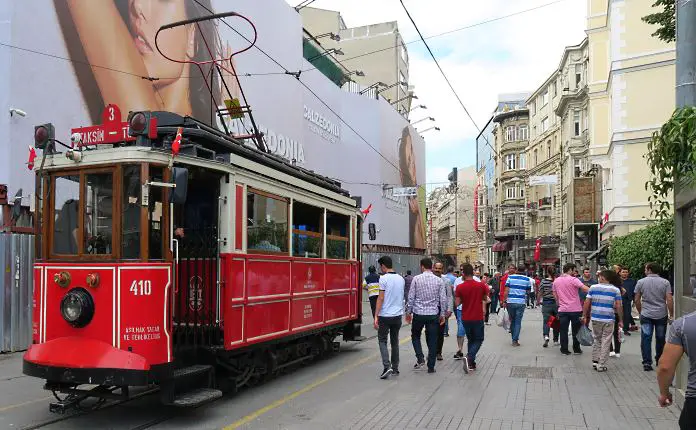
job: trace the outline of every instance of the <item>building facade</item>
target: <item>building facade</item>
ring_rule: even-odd
[[[387,22],[357,27],[348,27],[339,12],[304,6],[299,12],[302,17],[304,28],[325,50],[333,52],[332,56],[342,65],[346,80],[354,81],[360,86],[358,90],[374,85],[380,95],[394,105],[396,110],[406,117],[411,107],[412,88],[409,88],[409,61],[408,52],[398,28],[397,22]],[[340,50],[341,55],[331,50]]]
[[[494,243],[494,210],[496,199],[496,174],[495,140],[493,132],[496,126],[492,116],[476,139],[476,147],[477,183],[475,192],[474,218],[476,222],[476,228],[478,239],[478,258],[481,268],[486,272],[493,273],[496,269],[492,248]]]

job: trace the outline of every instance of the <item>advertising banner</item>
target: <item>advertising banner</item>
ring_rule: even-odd
[[[9,94],[8,103],[28,113],[26,118],[11,118],[0,144],[13,159],[25,161],[27,144],[31,143],[34,125],[51,122],[55,125],[57,138],[69,142],[71,129],[102,123],[101,114],[109,103],[120,107],[124,118],[130,110],[164,110],[194,117],[222,129],[224,125],[215,113],[214,104],[222,105],[226,86],[235,98],[245,95],[269,150],[296,164],[340,181],[352,195],[362,197],[363,207],[373,204],[369,222],[377,224],[377,238],[371,242],[364,231],[363,242],[425,249],[425,151],[423,139],[396,110],[385,101],[343,91],[302,57],[303,26],[300,15],[283,0],[236,0],[180,0],[160,1],[112,0],[67,2],[63,1],[28,0],[10,3],[2,16],[9,17],[11,31],[0,36],[2,42],[12,47],[0,46],[0,58],[9,58],[9,64],[0,65],[0,81]],[[212,94],[196,66],[167,60],[156,50],[155,37],[160,26],[179,21],[233,10],[252,21],[258,35],[254,48],[233,57],[239,83],[229,72],[211,80]],[[172,59],[201,61],[209,59],[211,51],[218,59],[247,48],[255,35],[252,26],[242,18],[228,18],[162,31],[156,45]],[[25,164],[10,163],[0,179],[14,188],[33,189],[33,179]],[[234,135],[249,134],[252,128],[248,118],[224,118],[225,124]],[[394,195],[394,188],[417,187],[416,195]]]

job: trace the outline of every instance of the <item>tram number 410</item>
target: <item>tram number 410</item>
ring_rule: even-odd
[[[152,284],[150,280],[134,280],[129,290],[133,295],[137,296],[152,295]]]

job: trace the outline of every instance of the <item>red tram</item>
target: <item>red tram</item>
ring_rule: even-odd
[[[50,407],[60,413],[87,398],[129,398],[129,387],[158,384],[164,404],[194,406],[335,350],[338,336],[351,341],[359,337],[361,320],[360,213],[356,201],[334,181],[288,163],[284,159],[250,148],[241,141],[194,119],[167,112],[135,112],[124,123],[116,106],[108,105],[102,125],[73,130],[73,147],[59,154],[51,124],[35,127],[35,139],[46,155],[36,160],[37,260],[34,270],[33,344],[24,356],[23,373],[46,380],[45,389],[68,395]]]

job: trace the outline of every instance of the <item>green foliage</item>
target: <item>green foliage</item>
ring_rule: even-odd
[[[675,41],[676,37],[676,23],[675,0],[657,0],[653,5],[654,8],[661,8],[663,11],[647,15],[641,19],[648,24],[657,25],[660,27],[651,35],[669,43]]]
[[[644,265],[649,262],[655,262],[661,265],[664,271],[671,271],[674,264],[674,220],[670,218],[659,221],[649,226],[624,236],[612,238],[609,245],[608,261],[611,265],[616,264],[628,266],[632,277],[637,278],[644,276]]]
[[[683,180],[693,180],[696,176],[696,107],[691,106],[677,109],[669,120],[662,126],[661,130],[654,133],[652,139],[648,145],[648,151],[645,157],[652,175],[645,185],[645,189],[651,191],[652,195],[648,198],[654,216],[662,220],[669,216],[671,207],[669,198],[674,189],[674,183]]]

